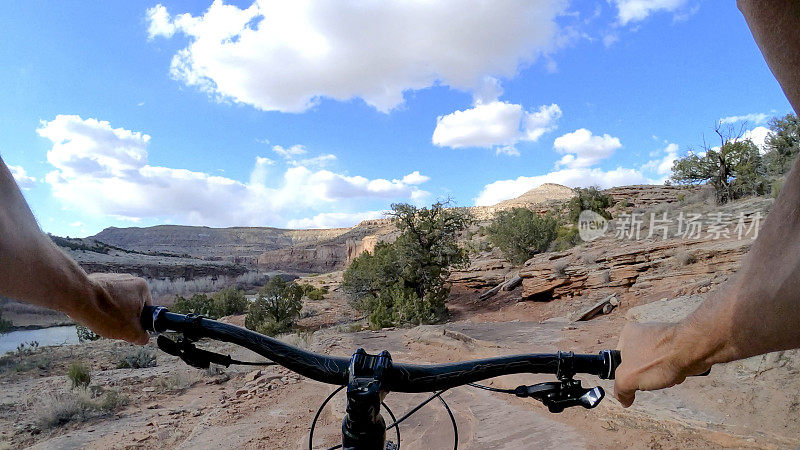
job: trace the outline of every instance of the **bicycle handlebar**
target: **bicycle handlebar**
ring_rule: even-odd
[[[621,362],[619,350],[604,350],[597,354],[576,354],[568,353],[515,355],[444,364],[420,365],[392,363],[386,376],[386,383],[391,391],[413,393],[446,389],[498,376],[519,373],[540,373],[573,375],[579,373],[595,375],[603,379],[613,379],[615,371]],[[192,339],[207,338],[233,343],[249,349],[303,376],[325,383],[336,385],[347,385],[351,358],[329,356],[307,351],[284,343],[280,341],[240,327],[197,316],[172,313],[162,306],[145,306],[141,316],[141,324],[146,330],[157,332],[172,331],[181,332]]]

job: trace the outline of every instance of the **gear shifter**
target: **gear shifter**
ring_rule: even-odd
[[[587,409],[595,408],[604,398],[604,390],[600,387],[588,388],[582,388],[580,380],[567,379],[559,382],[547,382],[529,386],[520,386],[515,389],[514,393],[519,397],[532,397],[542,402],[552,413],[560,413],[566,408],[574,406],[582,406]]]

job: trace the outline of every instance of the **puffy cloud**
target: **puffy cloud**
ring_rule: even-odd
[[[37,181],[35,177],[28,176],[26,170],[21,166],[7,165],[14,179],[20,188],[24,190],[27,190],[33,187]]]
[[[636,169],[618,167],[613,170],[607,171],[597,168],[571,168],[556,171],[542,175],[528,177],[522,176],[515,179],[501,180],[486,185],[475,200],[476,206],[486,206],[493,205],[501,201],[514,198],[545,183],[554,183],[572,187],[598,186],[602,188],[625,185],[649,183],[653,182]]]
[[[331,213],[321,213],[309,218],[290,220],[287,225],[289,228],[304,229],[321,229],[332,228],[351,227],[364,220],[384,218],[386,211],[365,211],[367,212],[347,213],[341,213],[337,212]]]
[[[430,178],[424,175],[421,175],[419,171],[415,171],[407,175],[402,178],[401,182],[408,185],[416,185],[421,184],[427,182]]]
[[[653,13],[661,11],[674,12],[686,5],[687,0],[613,0],[618,9],[618,20],[623,26],[631,22],[636,22],[644,20]]]
[[[674,143],[670,143],[663,149],[657,152],[652,156],[660,156],[659,158],[649,161],[642,165],[641,169],[645,171],[652,172],[661,177],[655,181],[658,184],[662,183],[668,179],[672,169],[674,161],[678,158],[678,153],[679,149],[678,145]]]
[[[142,167],[147,159],[146,146],[150,139],[148,135],[119,128],[113,129],[108,122],[91,118],[84,120],[74,115],[58,115],[53,121],[43,122],[37,133],[53,142],[53,147],[47,154],[47,159],[50,164],[59,168],[62,176],[73,177],[80,175],[99,177],[109,177],[129,175]]]
[[[557,47],[560,30],[554,19],[567,7],[567,0],[498,0],[490,2],[447,0],[432,2],[410,2],[398,0],[372,0],[354,3],[333,0],[257,1],[245,9],[216,0],[203,15],[182,14],[171,16],[161,4],[146,11],[150,37],[168,37],[181,32],[189,38],[189,44],[174,55],[170,71],[174,78],[221,98],[267,110],[302,112],[316,105],[322,97],[343,101],[357,97],[381,111],[387,112],[402,103],[404,91],[422,89],[439,84],[470,92],[481,88],[487,76],[514,77],[518,69]]]
[[[495,152],[519,156],[519,152],[514,146],[521,141],[536,141],[545,133],[555,129],[557,120],[562,116],[561,108],[555,104],[541,106],[538,111],[530,112],[524,111],[521,105],[496,100],[488,103],[477,103],[473,108],[456,112],[437,118],[437,124],[431,141],[437,146],[454,148],[473,147],[497,148]]]
[[[149,40],[155,38],[156,36],[169,37],[173,36],[176,30],[176,26],[171,20],[168,11],[163,5],[159,4],[154,7],[147,10],[146,13],[146,18],[149,24],[148,31]]]
[[[765,141],[767,137],[771,132],[767,127],[760,126],[753,129],[745,131],[742,136],[742,139],[748,139],[752,141],[759,149],[763,154],[766,150],[766,146]]]
[[[201,172],[148,165],[146,147],[150,136],[120,128],[112,128],[108,122],[61,115],[49,122],[43,122],[37,133],[53,141],[53,145],[47,156],[54,169],[45,178],[52,188],[54,196],[66,205],[89,213],[129,220],[153,218],[184,223],[218,226],[284,224],[286,215],[296,215],[306,210],[317,211],[346,205],[348,199],[415,199],[428,194],[417,186],[428,178],[415,171],[400,179],[388,180],[344,175],[325,170],[314,170],[299,164],[280,172],[273,172],[273,160],[257,156],[249,181],[245,182]]]
[[[740,122],[751,122],[755,124],[765,123],[771,116],[767,114],[763,113],[753,113],[749,114],[736,116],[730,116],[723,118],[721,118],[719,122],[723,124],[728,124]]]
[[[554,148],[560,153],[565,154],[563,158],[557,162],[556,166],[565,166],[569,168],[582,168],[591,166],[604,159],[612,155],[615,150],[623,147],[619,139],[606,134],[599,136],[593,136],[591,131],[582,128],[570,133],[568,133],[555,139],[554,144]]]

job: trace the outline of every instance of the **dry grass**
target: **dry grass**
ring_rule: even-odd
[[[314,341],[314,331],[308,330],[310,331],[298,331],[295,333],[287,335],[281,339],[285,342],[291,345],[304,349],[309,349]]]
[[[89,385],[91,378],[89,368],[84,364],[80,362],[74,362],[69,365],[67,373],[67,377],[70,381],[72,389],[78,387],[85,388]]]
[[[156,357],[156,352],[152,349],[146,347],[142,347],[130,351],[123,355],[117,364],[116,368],[130,368],[134,369],[152,367],[157,366]]]
[[[130,402],[129,398],[121,394],[116,390],[109,390],[101,397],[102,390],[88,389],[78,389],[74,390],[51,393],[35,399],[29,399],[28,404],[33,407],[36,424],[43,429],[55,428],[71,422],[83,422],[117,410]],[[91,394],[94,390],[95,395]]]

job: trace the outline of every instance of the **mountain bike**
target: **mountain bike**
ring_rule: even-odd
[[[346,388],[346,413],[342,421],[342,443],[330,449],[398,449],[400,443],[399,424],[432,400],[438,399],[445,407],[454,430],[454,448],[458,447],[458,430],[454,415],[441,395],[448,389],[466,385],[481,389],[535,399],[541,402],[553,413],[560,413],[566,408],[580,406],[588,409],[596,407],[605,396],[602,387],[585,388],[573,377],[577,374],[594,375],[602,379],[612,379],[621,361],[619,350],[604,350],[596,354],[578,354],[560,351],[553,354],[523,354],[443,364],[416,365],[393,362],[389,352],[383,351],[376,355],[368,354],[361,347],[349,358],[324,355],[304,350],[246,329],[192,314],[185,315],[173,313],[161,306],[146,306],[142,313],[141,323],[146,330],[158,333],[175,332],[179,334],[175,341],[160,333],[156,343],[162,351],[178,357],[193,367],[205,369],[212,363],[227,367],[234,364],[261,365],[278,364],[306,377],[320,382],[338,386],[319,407],[310,427],[309,448],[313,450],[313,433],[321,411],[334,395]],[[557,381],[518,386],[514,389],[501,389],[475,383],[489,378],[518,373],[554,374]],[[263,362],[233,360],[230,356],[198,348],[196,342],[204,338],[232,343],[248,349],[271,360]],[[434,393],[398,419],[383,401],[389,392],[417,393],[428,392]],[[386,442],[386,432],[395,428],[397,443]],[[393,422],[387,426],[381,412],[381,407],[386,408]]]

